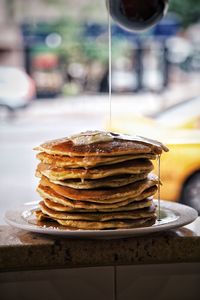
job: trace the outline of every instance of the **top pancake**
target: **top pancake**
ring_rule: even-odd
[[[164,151],[168,151],[167,147],[166,147],[161,143],[156,141],[141,137],[137,136],[121,135],[113,133],[103,132],[97,131],[89,132],[91,131],[79,134],[77,139],[71,137],[67,137],[46,142],[35,148],[37,150],[50,154],[58,155],[77,156],[117,156],[121,155],[142,154],[148,153],[146,154],[160,155]]]

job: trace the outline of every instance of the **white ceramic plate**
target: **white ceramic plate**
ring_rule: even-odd
[[[59,228],[59,226],[40,226],[36,224],[36,219],[34,215],[34,211],[37,207],[37,203],[27,203],[18,209],[14,210],[10,210],[6,212],[5,217],[5,221],[10,225],[17,228],[32,232],[41,233],[41,234],[58,235],[68,237],[91,238],[115,238],[135,236],[159,232],[180,227],[188,224],[194,221],[198,216],[197,212],[193,208],[177,203],[170,202],[166,201],[161,201],[161,220],[156,222],[153,226],[149,227],[136,228],[132,229],[102,230],[71,230]],[[157,201],[153,201],[157,204]]]

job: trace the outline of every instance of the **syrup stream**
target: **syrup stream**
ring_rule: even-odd
[[[108,36],[109,50],[108,48],[109,54],[109,129],[111,129],[112,121],[112,31],[111,24],[110,9],[110,5],[108,8]]]

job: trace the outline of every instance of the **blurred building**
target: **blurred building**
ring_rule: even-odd
[[[0,65],[7,66],[23,67],[23,55],[22,48],[23,46],[20,29],[19,28],[13,21],[13,20],[10,15],[11,11],[8,8],[10,7],[6,4],[10,1],[3,0],[0,0]]]
[[[99,14],[99,10],[100,6],[105,7],[104,1],[94,0],[83,0],[85,1],[76,0],[70,1],[72,0],[0,0],[0,19],[6,21],[9,14],[9,22],[14,22],[21,23],[25,21],[30,21],[32,22],[40,20],[47,21],[53,21],[62,18],[69,17],[81,19],[86,18],[92,18],[96,20],[104,18],[104,13]]]

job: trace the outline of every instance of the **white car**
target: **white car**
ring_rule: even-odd
[[[35,86],[33,81],[25,72],[25,71],[17,68],[0,66],[0,107],[5,107],[11,110],[13,110],[27,106],[30,102],[35,96]]]

